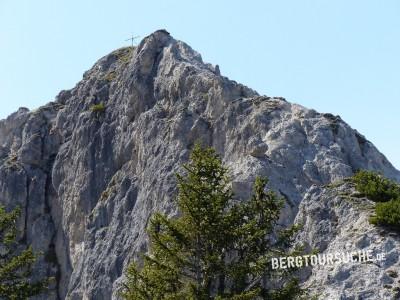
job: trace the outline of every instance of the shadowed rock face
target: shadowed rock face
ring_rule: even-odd
[[[53,296],[45,299],[106,299],[117,298],[116,292],[127,264],[147,247],[145,230],[149,216],[157,210],[175,214],[173,199],[176,194],[175,173],[188,158],[192,145],[197,141],[214,146],[230,169],[237,198],[247,198],[256,175],[268,176],[272,187],[286,199],[287,205],[282,214],[282,224],[292,224],[301,206],[299,216],[316,242],[326,237],[315,231],[315,220],[306,215],[311,192],[316,193],[317,185],[322,199],[330,199],[324,194],[322,185],[347,177],[360,168],[378,170],[389,177],[400,180],[400,174],[372,144],[338,117],[320,113],[286,101],[282,98],[261,96],[252,90],[220,75],[219,68],[203,62],[200,55],[183,42],[175,40],[162,29],[145,38],[137,47],[119,49],[100,59],[73,89],[61,92],[54,101],[32,112],[22,108],[0,123],[0,200],[8,207],[21,206],[23,210],[21,243],[32,243],[35,250],[45,253],[36,266],[35,276],[51,275],[57,278]],[[347,238],[346,234],[327,230],[326,247],[333,241]],[[325,284],[339,295],[343,289],[326,280]],[[93,105],[103,103],[105,108],[94,111]],[[370,236],[377,237],[378,233],[373,231]],[[343,282],[352,279],[351,273]],[[383,284],[377,284],[375,288],[383,288]]]

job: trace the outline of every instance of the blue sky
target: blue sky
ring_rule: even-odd
[[[365,135],[387,156],[396,167],[400,168],[399,116],[400,108],[400,1],[339,0],[245,1],[184,1],[64,0],[0,0],[0,118],[4,118],[19,107],[24,106],[32,109],[52,100],[61,89],[72,88],[82,75],[97,59],[115,49],[130,44],[125,41],[131,34],[145,36],[158,29],[165,28],[176,38],[186,42],[202,54],[204,60],[214,64],[219,64],[222,74],[251,87],[260,93],[272,96],[283,96],[289,100],[323,112],[329,112],[340,115],[345,121]]]

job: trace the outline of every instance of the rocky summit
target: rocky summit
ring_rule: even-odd
[[[239,200],[249,196],[255,176],[268,176],[270,186],[287,201],[281,217],[282,226],[298,222],[305,226],[297,238],[311,248],[318,248],[320,253],[364,249],[386,253],[387,259],[380,264],[347,264],[307,268],[302,271],[302,283],[324,299],[392,299],[400,288],[395,272],[399,270],[400,237],[369,224],[369,200],[352,197],[353,187],[343,180],[359,169],[375,170],[400,182],[400,172],[360,133],[353,129],[338,116],[322,113],[288,102],[282,97],[261,96],[255,91],[221,75],[218,67],[204,62],[199,54],[183,42],[176,40],[165,30],[159,30],[143,39],[137,47],[121,48],[100,59],[74,88],[60,92],[55,100],[33,111],[21,108],[0,123],[0,200],[8,209],[18,205],[22,208],[21,243],[32,244],[34,250],[43,253],[35,267],[35,277],[54,276],[53,293],[43,299],[118,299],[118,290],[128,264],[147,248],[146,226],[150,215],[157,210],[175,215],[176,180],[174,175],[188,159],[192,145],[198,141],[214,147],[229,168],[235,194]]]

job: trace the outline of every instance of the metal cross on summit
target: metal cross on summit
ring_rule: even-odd
[[[140,36],[133,36],[132,34],[132,37],[124,41],[131,41],[131,45],[133,48],[134,44],[134,40],[138,39]]]

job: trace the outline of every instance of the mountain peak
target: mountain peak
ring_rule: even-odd
[[[7,208],[17,205],[23,208],[24,241],[53,259],[40,261],[36,274],[50,274],[59,280],[55,288],[60,299],[109,299],[116,294],[128,263],[146,249],[147,239],[145,231],[149,216],[156,210],[174,214],[176,190],[175,174],[188,159],[192,146],[198,141],[215,148],[229,168],[236,197],[244,200],[250,193],[255,176],[267,176],[271,187],[285,198],[286,204],[282,214],[281,225],[289,225],[299,216],[311,227],[317,220],[308,220],[310,215],[321,215],[309,211],[321,197],[333,197],[325,185],[349,177],[358,169],[377,170],[388,177],[400,180],[400,174],[372,144],[337,116],[321,113],[286,101],[280,97],[261,96],[248,87],[220,75],[219,68],[204,62],[199,54],[185,43],[174,39],[166,30],[158,30],[143,39],[137,47],[120,48],[99,59],[74,88],[59,93],[56,100],[32,112],[23,109],[0,122],[0,197]],[[331,241],[344,241],[352,238],[346,232],[334,229],[329,231]],[[333,218],[326,228],[336,228]],[[349,275],[347,282],[355,285],[353,278]],[[382,282],[377,279],[373,286],[381,286]],[[310,283],[319,274],[310,276]],[[304,213],[299,215],[299,207]]]

